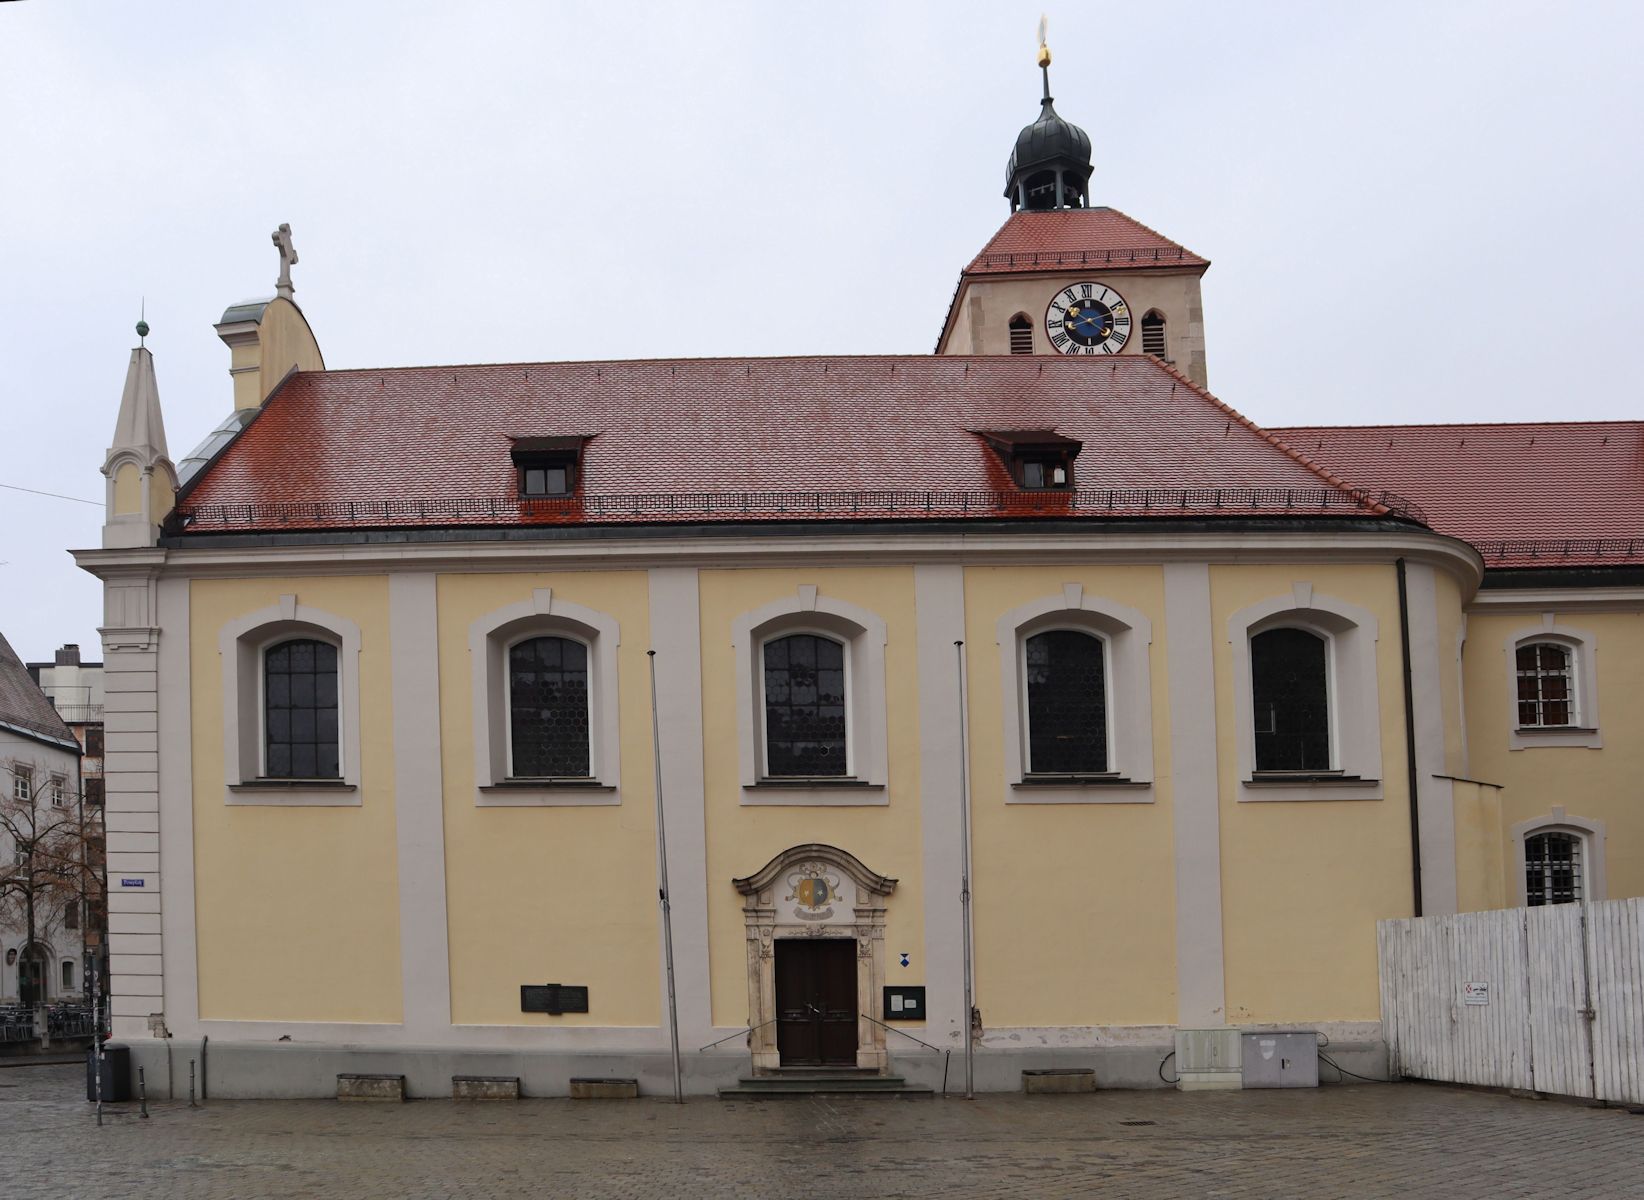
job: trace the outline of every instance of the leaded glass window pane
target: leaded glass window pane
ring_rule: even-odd
[[[1025,648],[1029,744],[1028,771],[1037,774],[1094,774],[1108,771],[1106,690],[1104,648],[1099,637],[1073,630],[1052,630],[1027,638]]]
[[[278,643],[264,653],[265,776],[271,778],[314,779],[339,778],[337,649],[330,644],[307,638]]]
[[[512,746],[512,776],[524,778],[584,778],[590,776],[588,681],[587,647],[579,641],[557,637],[540,637],[516,643],[509,651],[510,722]]]
[[[770,776],[826,777],[847,775],[844,645],[830,638],[811,634],[796,634],[766,642],[763,649],[764,697],[767,771]]]
[[[1324,771],[1330,769],[1329,720],[1326,675],[1326,644],[1324,638],[1303,629],[1281,628],[1259,634],[1251,639],[1251,662],[1256,769],[1260,771]]]
[[[1518,721],[1521,727],[1553,727],[1574,725],[1576,721],[1573,699],[1571,653],[1568,647],[1553,643],[1535,643],[1518,647],[1516,653]]]
[[[1531,906],[1575,902],[1581,898],[1582,888],[1581,839],[1575,835],[1557,832],[1549,832],[1530,836],[1525,841],[1526,881],[1526,903]]]

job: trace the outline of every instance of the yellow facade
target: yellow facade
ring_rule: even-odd
[[[208,1019],[396,1023],[401,1013],[400,942],[387,578],[379,576],[194,580],[190,587],[190,673],[195,891],[201,1016]],[[223,719],[228,710],[218,640],[224,625],[275,604],[287,593],[360,625],[361,803],[358,807],[296,808],[225,804]]]
[[[452,1019],[455,1024],[654,1026],[660,1021],[659,936],[655,891],[655,820],[646,650],[649,644],[646,574],[640,571],[443,575],[438,579],[440,706]],[[486,614],[529,598],[536,588],[551,588],[557,597],[612,615],[620,623],[619,680],[622,804],[608,807],[477,807],[476,800],[468,628]],[[586,984],[599,1003],[595,1012],[554,1016],[520,1012],[520,984],[563,980]]]

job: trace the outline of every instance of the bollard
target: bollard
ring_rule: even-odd
[[[198,1106],[195,1100],[195,1061],[190,1059],[189,1090],[189,1108],[197,1108]]]
[[[146,1085],[144,1067],[138,1066],[138,1085],[140,1104],[140,1118],[148,1119],[149,1115],[146,1104]]]

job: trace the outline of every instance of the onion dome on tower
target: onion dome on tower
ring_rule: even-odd
[[[1007,166],[1007,185],[1004,193],[1013,211],[1088,208],[1088,182],[1091,171],[1091,141],[1085,131],[1055,113],[1047,75],[1051,57],[1042,29],[1037,61],[1044,75],[1040,117],[1020,131]]]

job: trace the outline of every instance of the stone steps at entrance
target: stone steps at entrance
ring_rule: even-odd
[[[901,1076],[884,1076],[857,1070],[844,1070],[837,1072],[800,1072],[785,1071],[780,1074],[741,1078],[737,1086],[718,1089],[720,1099],[777,1099],[823,1095],[871,1095],[913,1098],[930,1098],[935,1094],[931,1088],[909,1084]]]

